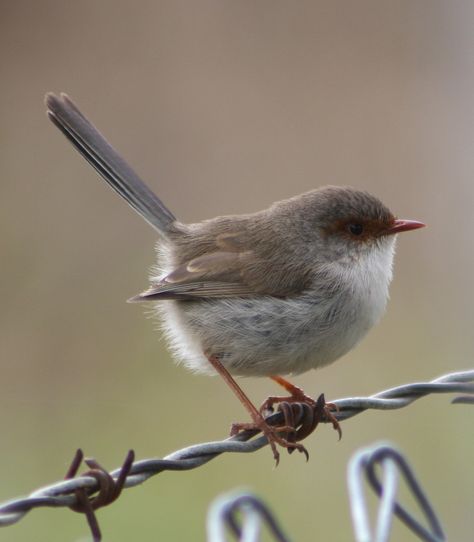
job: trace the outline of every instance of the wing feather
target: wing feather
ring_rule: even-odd
[[[152,283],[151,287],[142,293],[132,298],[131,302],[149,301],[161,299],[182,299],[244,297],[255,296],[259,293],[242,279],[240,261],[243,253],[219,252],[219,251],[197,257],[177,267],[171,272],[156,283]]]
[[[163,282],[152,286],[147,290],[128,300],[130,302],[138,302],[160,300],[170,299],[183,300],[210,299],[236,297],[245,297],[254,296],[257,294],[243,284],[223,282],[201,282],[178,284],[168,284]]]

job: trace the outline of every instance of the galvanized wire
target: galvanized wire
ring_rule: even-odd
[[[208,542],[225,542],[229,539],[227,535],[240,542],[260,542],[262,529],[266,527],[271,538],[277,542],[289,542],[277,520],[268,507],[262,500],[250,493],[244,492],[235,492],[218,497],[212,504],[207,515],[207,536]]]
[[[355,538],[357,542],[389,542],[393,516],[395,515],[421,540],[428,542],[444,542],[446,539],[439,520],[421,486],[403,454],[390,444],[378,444],[362,449],[355,453],[349,462],[347,475],[348,489]],[[403,478],[411,494],[419,506],[420,510],[426,521],[427,527],[422,524],[397,501],[397,489],[400,478]],[[365,478],[380,498],[380,503],[374,531],[370,528],[369,511],[364,495],[364,486]],[[377,472],[377,467],[381,468],[383,482],[380,482]]]
[[[389,389],[368,397],[355,397],[330,401],[338,408],[334,415],[340,422],[370,409],[382,410],[403,408],[421,397],[436,393],[463,393],[462,398],[453,401],[466,403],[474,397],[474,369],[445,375],[430,382],[414,383]],[[268,444],[264,436],[256,437],[258,430],[242,432],[235,436],[221,441],[209,442],[195,445],[176,451],[161,459],[147,459],[134,462],[127,471],[123,487],[127,488],[139,485],[158,473],[165,471],[182,471],[200,467],[223,453],[253,453]],[[26,513],[35,508],[46,507],[70,507],[78,504],[78,490],[84,490],[88,497],[94,494],[101,488],[97,475],[97,469],[75,478],[64,480],[36,490],[26,497],[16,499],[0,504],[0,526],[7,526],[15,523],[24,517]],[[123,466],[108,473],[111,482],[117,481],[123,473]],[[279,412],[270,416],[267,421],[272,424],[281,424],[284,416]]]
[[[339,414],[336,416],[339,421],[345,420],[358,414],[368,409],[385,410],[391,410],[401,408],[407,406],[422,397],[430,394],[447,393],[466,393],[469,397],[462,397],[454,399],[453,403],[465,403],[474,400],[473,394],[474,370],[463,371],[444,375],[430,382],[412,383],[392,388],[378,393],[368,397],[356,397],[336,400],[331,402],[336,404],[339,409]]]
[[[349,462],[347,472],[348,493],[353,525],[353,530],[356,542],[389,542],[391,535],[392,521],[395,515],[414,533],[417,539],[427,542],[445,542],[446,538],[439,520],[405,456],[392,445],[385,443],[377,443],[371,446],[361,449],[354,453]],[[289,542],[276,518],[262,500],[248,492],[236,492],[218,497],[210,506],[207,517],[207,542],[226,542],[232,540],[243,542],[260,542],[262,531],[266,526],[271,540],[278,542]],[[426,527],[403,507],[397,500],[397,492],[400,480],[405,480],[409,492],[419,506],[420,511],[426,522]],[[374,529],[370,527],[369,510],[364,492],[366,480],[380,499],[380,503]],[[380,479],[376,471],[380,469]]]

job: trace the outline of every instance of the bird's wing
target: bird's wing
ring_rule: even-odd
[[[257,295],[244,286],[237,283],[214,282],[198,282],[182,284],[175,284],[171,285],[161,282],[153,285],[148,289],[140,294],[131,298],[129,302],[136,302],[171,299],[188,300],[225,298],[234,297],[246,297]]]
[[[294,285],[290,288],[282,286],[282,281],[273,283],[275,287],[271,287],[272,281],[266,280],[262,283],[254,280],[252,266],[260,268],[257,275],[261,276],[263,272],[267,280],[269,273],[275,272],[273,263],[259,260],[251,251],[235,252],[218,251],[200,256],[178,266],[165,277],[154,283],[147,290],[131,299],[132,302],[172,299],[201,299],[247,297],[262,295],[268,295],[276,297],[286,297],[303,289],[303,284],[298,287]],[[263,268],[268,267],[268,272]]]

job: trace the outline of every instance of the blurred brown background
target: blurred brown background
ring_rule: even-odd
[[[382,322],[357,349],[330,368],[296,378],[308,393],[325,392],[328,398],[374,393],[388,387],[474,366],[473,295],[474,62],[473,3],[469,1],[254,1],[75,1],[2,2],[0,22],[1,88],[0,160],[1,200],[0,424],[1,428],[0,501],[17,496],[62,477],[77,446],[110,468],[117,466],[131,446],[140,458],[161,456],[185,445],[225,437],[231,421],[246,419],[244,411],[220,380],[193,375],[174,365],[141,306],[127,305],[124,300],[147,286],[147,269],[153,262],[154,232],[104,185],[44,116],[43,96],[46,91],[67,91],[182,220],[193,221],[221,214],[255,211],[279,199],[325,184],[348,184],[374,192],[401,217],[424,220],[430,228],[400,238],[390,307]],[[367,413],[344,424],[341,443],[326,425],[309,438],[310,463],[297,454],[285,455],[275,471],[269,449],[247,456],[228,455],[190,474],[163,474],[125,495],[98,515],[106,540],[204,540],[206,507],[218,494],[245,485],[266,499],[294,540],[352,540],[345,481],[346,462],[357,448],[385,438],[396,443],[409,457],[442,519],[451,540],[469,540],[474,528],[473,408],[449,405],[449,396],[436,396],[397,412]],[[0,540],[79,540],[88,533],[84,518],[67,510],[32,511],[20,524],[0,530]],[[271,381],[251,379],[242,382],[256,402],[277,391]],[[411,539],[397,524],[394,540]]]

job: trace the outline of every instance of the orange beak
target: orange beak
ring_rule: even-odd
[[[421,222],[413,220],[399,219],[395,219],[391,226],[384,231],[384,233],[389,235],[392,234],[397,234],[401,232],[413,230],[425,227],[425,224]]]

